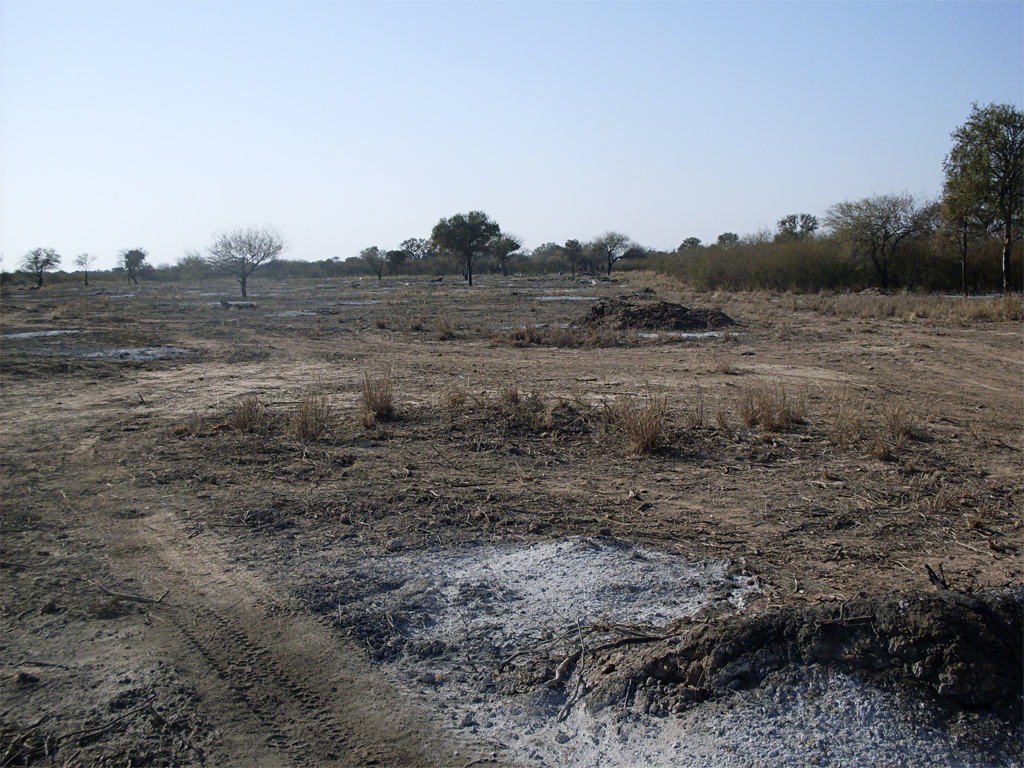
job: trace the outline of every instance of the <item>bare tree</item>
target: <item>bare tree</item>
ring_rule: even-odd
[[[613,231],[609,231],[594,240],[591,245],[599,253],[607,268],[607,275],[611,275],[614,264],[621,259],[634,244],[626,234]]]
[[[255,270],[272,262],[285,250],[286,245],[280,233],[271,227],[249,227],[236,229],[220,234],[208,251],[207,261],[211,267],[221,272],[235,276],[240,285],[242,298],[247,296],[247,280]]]
[[[138,283],[137,274],[144,267],[148,252],[141,248],[123,250],[119,255],[122,265],[126,272],[129,283]]]
[[[73,262],[75,266],[83,270],[84,274],[84,286],[89,287],[89,268],[97,260],[97,256],[87,253],[83,253],[77,256],[76,256]]]
[[[856,201],[846,201],[832,206],[826,214],[825,222],[839,240],[846,243],[853,258],[865,260],[874,268],[882,290],[889,290],[893,269],[913,238],[930,230],[935,222],[936,206],[929,203],[921,204],[909,193],[880,195]]]
[[[35,287],[40,289],[43,285],[44,272],[53,268],[60,264],[61,258],[54,249],[46,248],[36,248],[31,251],[22,258],[22,268],[35,276],[37,283]]]

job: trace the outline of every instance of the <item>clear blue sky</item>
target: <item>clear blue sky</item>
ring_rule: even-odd
[[[59,2],[3,0],[0,58],[0,247],[7,270],[33,247],[55,247],[69,270],[77,253],[96,253],[99,268],[110,268],[121,249],[144,246],[154,263],[173,263],[189,248],[204,249],[218,231],[241,225],[274,225],[289,241],[288,259],[348,258],[371,244],[392,249],[408,237],[427,237],[441,216],[482,209],[531,247],[621,230],[648,247],[671,249],[691,235],[712,242],[725,230],[747,235],[796,211],[820,214],[836,202],[889,191],[938,196],[950,133],[969,116],[972,102],[1024,102],[1024,3],[1018,2],[407,2]]]

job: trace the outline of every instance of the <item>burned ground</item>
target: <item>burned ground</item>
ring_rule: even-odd
[[[483,280],[473,289],[417,280],[267,284],[254,309],[222,308],[217,287],[141,287],[131,296],[53,289],[3,299],[3,760],[10,764],[451,764],[520,760],[474,726],[448,729],[430,702],[381,673],[406,655],[439,659],[450,650],[425,643],[397,613],[356,609],[369,596],[408,592],[407,617],[431,610],[413,579],[387,570],[403,558],[564,541],[723,562],[757,589],[674,624],[605,627],[595,615],[584,651],[563,669],[567,690],[546,686],[579,647],[580,631],[555,645],[538,637],[478,673],[497,693],[540,689],[563,705],[584,691],[583,703],[646,713],[711,711],[727,690],[761,690],[800,670],[834,667],[928,703],[940,727],[958,712],[1007,724],[999,754],[1019,755],[1020,676],[1011,665],[1020,658],[1021,343],[1020,322],[902,314],[882,297],[852,297],[841,307],[817,297],[693,294],[649,276],[627,275],[615,283],[546,279]],[[700,309],[704,331],[719,312],[740,324],[717,337],[644,337],[613,324],[623,343],[597,346],[509,345],[508,328],[569,325],[623,294]],[[657,447],[639,454],[613,413],[619,401],[666,404]],[[387,370],[398,385],[393,418],[360,423],[362,382]],[[325,395],[332,411],[318,440],[296,438],[295,413],[309,394]],[[238,431],[235,410],[253,396],[263,409],[248,431]],[[949,590],[938,591],[927,575],[941,566]],[[789,419],[767,419],[785,405]],[[484,605],[483,592],[461,596]]]

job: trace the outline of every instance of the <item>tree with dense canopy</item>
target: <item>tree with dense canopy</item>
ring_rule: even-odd
[[[592,241],[591,245],[605,263],[608,275],[611,275],[614,264],[624,257],[628,250],[635,245],[628,236],[620,232],[608,231]]]
[[[432,231],[431,245],[438,250],[451,253],[462,261],[464,274],[468,284],[472,285],[473,265],[479,257],[487,253],[491,239],[501,237],[501,231],[498,223],[489,218],[486,213],[479,211],[472,211],[467,214],[457,214],[447,219],[441,219]]]
[[[727,247],[739,242],[740,239],[738,234],[731,232],[727,232],[719,235],[717,239],[717,244],[723,247]]]
[[[948,221],[959,221],[961,227],[966,227],[971,223],[992,226],[1002,233],[1002,254],[1003,290],[1006,294],[1012,287],[1010,262],[1012,247],[1020,239],[1024,222],[1024,113],[1008,104],[991,104],[983,109],[975,103],[968,121],[951,133],[955,144],[943,165],[945,175],[943,212]]]
[[[912,239],[929,231],[935,219],[935,205],[930,203],[919,203],[910,193],[878,195],[856,201],[845,201],[830,207],[824,221],[839,241],[844,242],[855,259],[864,260],[874,268],[881,290],[889,290],[893,267],[906,250]]]
[[[46,248],[36,248],[31,251],[22,258],[21,267],[26,271],[34,275],[37,281],[36,288],[41,288],[43,285],[45,271],[52,269],[60,264],[61,258],[54,249]]]
[[[409,255],[407,251],[403,249],[388,250],[385,254],[385,260],[389,273],[397,278],[401,265],[405,262]]]
[[[561,248],[570,262],[571,273],[574,277],[576,274],[577,264],[581,263],[584,253],[584,247],[579,240],[569,238]]]
[[[700,238],[694,237],[688,237],[682,242],[677,250],[681,252],[687,250],[693,250],[702,246],[702,242]]]
[[[509,261],[512,256],[521,249],[523,242],[521,238],[513,235],[502,235],[491,240],[489,244],[489,249],[492,256],[495,260],[502,275],[509,276]]]
[[[382,276],[384,269],[387,264],[387,254],[376,246],[372,246],[363,249],[358,256],[377,276],[378,280],[382,280]]]
[[[236,229],[220,234],[208,252],[207,261],[215,270],[236,276],[241,288],[241,296],[247,297],[247,280],[255,270],[274,261],[285,250],[286,245],[280,233],[271,227],[250,227]]]
[[[812,237],[819,227],[818,218],[810,214],[802,213],[787,215],[778,221],[778,230],[774,238],[776,242],[799,242]]]
[[[127,277],[129,283],[138,283],[137,277],[140,270],[143,269],[148,252],[141,248],[123,250],[119,255],[119,260],[126,273]]]

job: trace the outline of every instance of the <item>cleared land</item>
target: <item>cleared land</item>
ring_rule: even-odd
[[[255,283],[254,308],[233,307],[232,284],[134,287],[115,293],[57,288],[5,295],[2,307],[3,670],[1,763],[15,765],[441,765],[557,763],[573,746],[583,713],[619,712],[621,723],[731,717],[721,708],[731,695],[775,696],[832,674],[851,675],[925,711],[964,762],[1013,764],[1021,759],[1022,394],[1024,387],[1020,300],[695,294],[649,274],[616,278],[483,278],[470,290],[453,279]],[[543,568],[582,568],[597,558],[720,564],[716,596],[647,616],[642,609],[653,588],[608,582],[606,614],[553,612],[563,625],[502,640],[478,619],[516,606],[511,577],[525,550],[544,557],[549,544],[562,547]],[[529,746],[500,737],[500,713],[527,700],[559,726]],[[609,298],[677,320],[660,300],[698,310],[705,328],[626,323]],[[501,562],[508,593],[479,576],[458,582],[453,556],[486,555],[456,563],[460,573]],[[851,764],[835,747],[794,745],[802,763]],[[432,634],[452,605],[473,608],[448,635]],[[724,746],[706,743],[707,764],[731,765]],[[599,764],[609,753],[577,751],[566,762]]]

